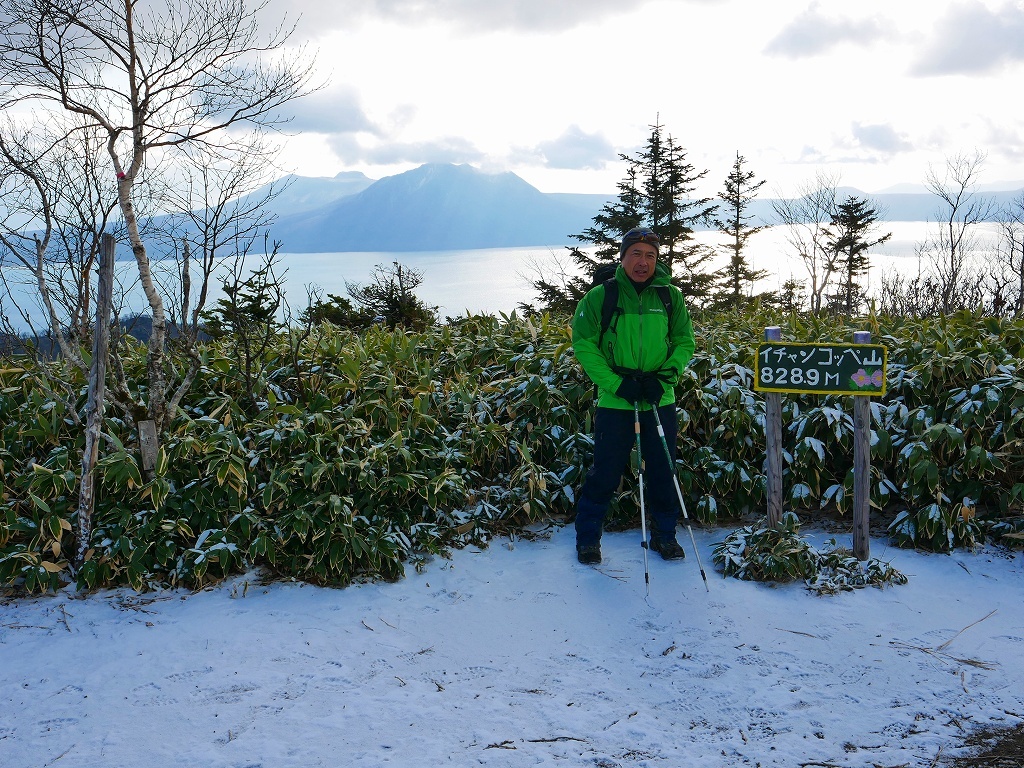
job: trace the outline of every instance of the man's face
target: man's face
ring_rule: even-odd
[[[634,281],[640,283],[645,282],[653,276],[657,259],[657,250],[651,243],[638,242],[628,247],[622,257],[622,265],[627,275]]]

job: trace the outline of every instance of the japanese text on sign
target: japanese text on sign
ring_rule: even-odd
[[[768,342],[758,345],[755,367],[755,391],[827,394],[884,395],[886,386],[886,369],[887,349],[881,345],[859,344],[788,344]]]

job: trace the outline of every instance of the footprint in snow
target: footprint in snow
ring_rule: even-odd
[[[131,693],[135,696],[134,705],[146,707],[155,706],[165,706],[176,705],[178,702],[175,698],[165,695],[161,687],[154,683],[148,683],[132,689]]]
[[[193,670],[170,674],[165,677],[166,680],[175,681],[186,680],[198,676],[206,675],[212,673],[214,669],[210,666],[208,666],[198,670]]]
[[[42,728],[44,732],[50,732],[77,725],[79,721],[77,718],[55,718],[41,721],[37,724]]]
[[[227,704],[240,703],[243,699],[244,695],[259,690],[259,686],[252,684],[236,684],[218,691],[214,691],[201,697],[201,701],[212,701],[218,703]]]
[[[715,662],[710,664],[703,664],[691,670],[689,674],[693,677],[701,679],[711,679],[722,676],[730,669],[729,665],[719,663]]]

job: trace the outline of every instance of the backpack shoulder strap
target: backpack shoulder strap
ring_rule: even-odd
[[[671,328],[671,320],[673,308],[669,286],[665,285],[661,285],[657,286],[654,286],[665,308],[669,324]]]
[[[615,314],[619,311],[618,300],[619,286],[615,279],[611,278],[603,282],[605,290],[602,306],[599,345],[603,339],[603,335],[610,327]],[[669,286],[659,284],[655,289],[663,303],[670,327],[673,311],[673,305]]]
[[[600,347],[604,335],[611,325],[614,316],[618,309],[618,300],[619,288],[618,284],[614,278],[606,279],[602,284],[604,287],[604,294],[601,311],[601,322],[598,346]]]

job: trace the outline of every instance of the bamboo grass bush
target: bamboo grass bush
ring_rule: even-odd
[[[777,527],[768,525],[766,518],[732,532],[713,550],[712,559],[725,575],[744,580],[775,582],[803,581],[809,590],[820,595],[829,595],[870,586],[883,587],[889,584],[906,584],[907,577],[887,563],[876,559],[871,559],[862,564],[850,551],[839,546],[833,538],[819,551],[799,534],[800,522],[794,513],[786,512]]]
[[[74,580],[86,588],[125,584],[140,590],[166,585],[197,586],[256,565],[278,577],[341,585],[363,578],[400,578],[407,565],[525,526],[569,519],[591,449],[592,387],[575,361],[565,318],[513,317],[469,316],[416,334],[379,327],[358,333],[323,324],[304,340],[283,333],[267,351],[250,395],[226,344],[215,341],[204,347],[201,372],[164,435],[154,476],[141,473],[134,425],[115,418],[106,419],[90,558],[74,576],[70,571],[83,435],[75,413],[83,408],[86,382],[58,362],[43,369],[0,364],[0,584],[43,592]],[[872,401],[872,505],[893,521],[889,533],[897,544],[943,551],[975,544],[990,536],[1019,547],[1024,505],[1024,324],[963,313],[936,321],[870,318],[865,325],[889,350],[888,394]],[[706,525],[758,517],[765,502],[764,399],[752,389],[753,353],[766,324],[778,324],[791,341],[843,341],[855,330],[830,321],[749,313],[696,317],[698,351],[676,390],[679,418],[679,474],[690,512]],[[853,500],[850,398],[789,396],[784,398],[786,505],[795,512],[845,514]],[[636,483],[626,480],[609,525],[637,525]],[[131,381],[146,381],[142,348],[128,348],[121,360]],[[79,396],[69,404],[49,385],[57,379]]]

